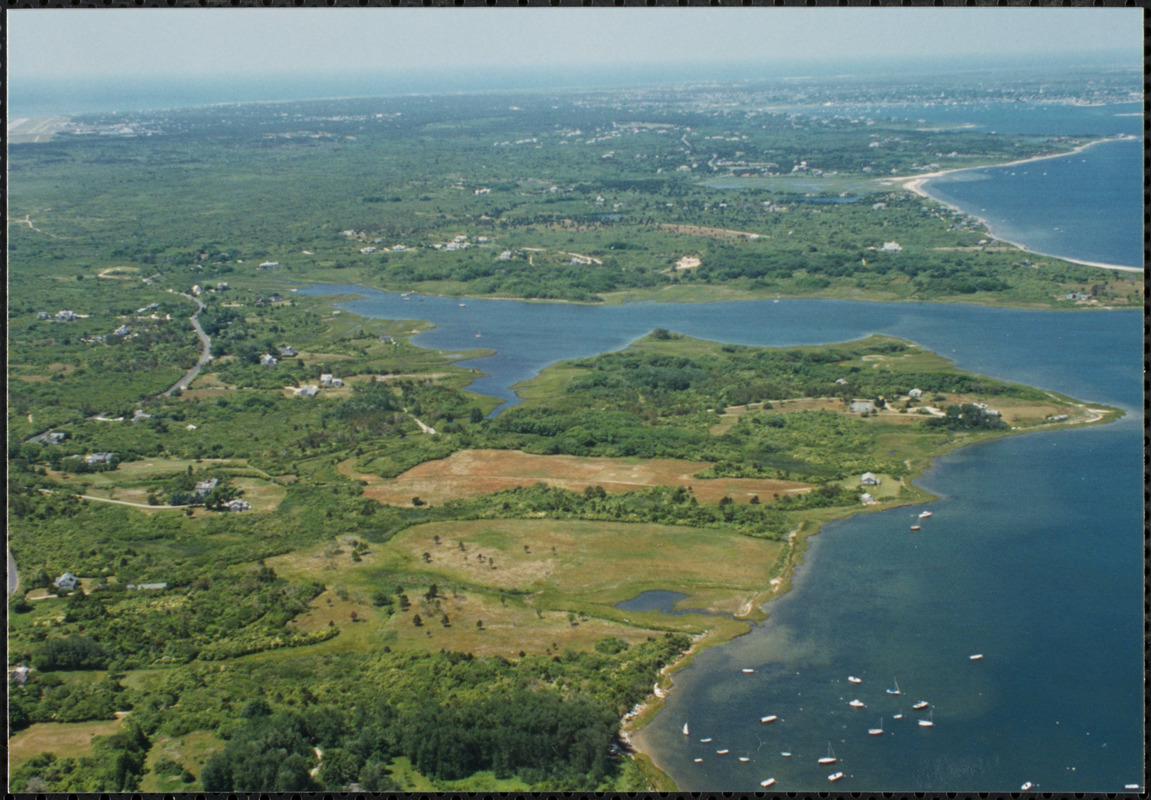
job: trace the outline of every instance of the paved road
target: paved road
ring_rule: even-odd
[[[7,590],[8,594],[13,594],[19,586],[19,579],[15,563],[12,557],[10,550],[7,550]]]
[[[196,365],[178,382],[172,387],[160,395],[167,397],[172,395],[175,391],[185,389],[196,377],[203,366],[211,360],[210,339],[203,330],[197,318],[199,313],[206,307],[196,297],[180,293],[176,293],[191,300],[197,304],[197,310],[190,318],[193,327],[203,346],[201,355]]]

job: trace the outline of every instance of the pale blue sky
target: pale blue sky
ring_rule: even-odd
[[[268,9],[11,9],[7,15],[7,56],[10,77],[87,75],[260,73],[307,70],[418,70],[441,67],[602,65],[670,62],[765,61],[842,57],[1033,56],[1046,62],[1077,52],[1123,51],[1134,61],[1142,60],[1142,9],[1050,8],[753,8],[509,9],[505,8],[359,9]]]

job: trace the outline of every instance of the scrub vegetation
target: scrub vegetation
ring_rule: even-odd
[[[218,107],[77,120],[53,141],[10,146],[9,253],[8,536],[21,584],[8,601],[10,790],[35,792],[641,790],[660,782],[630,751],[620,725],[687,652],[744,632],[764,601],[784,590],[805,537],[826,520],[924,499],[909,482],[936,453],[987,437],[1109,419],[1119,412],[968,373],[906,341],[883,337],[819,347],[757,348],[701,341],[661,328],[622,351],[558,364],[517,389],[523,403],[490,418],[499,401],[468,390],[477,373],[456,363],[487,351],[435,352],[411,344],[423,321],[365,319],[294,291],[300,281],[335,281],[395,289],[604,302],[777,294],[1070,305],[1066,291],[1087,291],[1106,303],[1140,302],[1141,287],[1100,271],[985,245],[979,227],[878,177],[1068,149],[1077,142],[929,130],[896,120],[823,118],[763,108],[771,93],[744,87],[721,108],[699,92],[400,98]],[[683,591],[682,614],[622,611],[617,604],[651,588]]]

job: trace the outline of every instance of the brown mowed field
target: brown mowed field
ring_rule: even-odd
[[[414,496],[433,504],[541,482],[578,492],[590,486],[602,486],[608,493],[620,493],[656,486],[689,486],[699,502],[716,503],[726,495],[738,503],[748,503],[754,495],[766,503],[776,494],[794,494],[809,492],[812,485],[794,481],[730,478],[701,479],[693,476],[708,467],[709,463],[667,459],[637,461],[624,459],[534,455],[518,451],[470,450],[456,453],[444,459],[423,463],[393,479],[370,481],[363,494],[380,502],[396,505],[409,505]]]

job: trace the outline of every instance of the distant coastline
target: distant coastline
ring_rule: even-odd
[[[931,200],[960,213],[966,214],[977,220],[987,228],[988,232],[996,241],[1013,246],[1033,255],[1055,258],[1068,262],[1092,267],[1139,273],[1145,272],[1141,267],[1086,260],[1035,250],[1022,243],[1005,238],[997,234],[989,221],[985,218],[968,212],[954,204],[930,193],[928,186],[931,180],[952,174],[974,170],[1009,167],[1075,155],[1100,143],[1137,140],[1135,136],[1124,134],[1093,140],[1066,152],[1039,156],[1003,163],[936,171],[919,175],[896,177],[884,180],[883,183],[893,183],[922,197]]]

